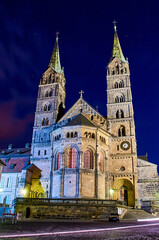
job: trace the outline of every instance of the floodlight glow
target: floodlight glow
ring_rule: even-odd
[[[3,190],[4,189],[0,188],[0,192],[3,192]]]
[[[113,189],[110,189],[110,193],[111,195],[115,192],[114,191]]]
[[[26,190],[25,189],[21,189],[20,191],[22,195],[25,195],[26,194]]]

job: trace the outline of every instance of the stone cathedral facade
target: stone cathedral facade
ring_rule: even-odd
[[[37,166],[41,171],[41,190],[39,190],[39,195],[46,198],[85,198],[110,200],[111,199],[125,201],[128,206],[135,206],[139,204],[139,200],[144,200],[157,199],[157,195],[159,191],[159,180],[157,170],[157,165],[148,162],[144,155],[143,157],[137,157],[134,116],[132,100],[129,65],[128,61],[123,55],[119,40],[117,33],[116,26],[114,26],[114,37],[113,48],[110,61],[107,67],[107,118],[103,117],[100,113],[84,100],[82,90],[80,97],[68,111],[64,115],[65,105],[65,84],[66,82],[63,68],[61,68],[58,40],[58,34],[56,40],[51,59],[47,70],[42,74],[39,86],[32,141],[31,152],[31,163]],[[151,188],[151,192],[147,190]]]

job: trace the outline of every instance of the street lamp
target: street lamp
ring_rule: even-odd
[[[113,189],[110,189],[110,195],[113,195],[114,191]]]
[[[26,192],[26,189],[21,189],[20,191],[23,196],[25,196]]]

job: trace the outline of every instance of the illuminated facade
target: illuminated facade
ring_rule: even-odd
[[[70,109],[64,115],[65,103],[65,80],[64,71],[61,67],[58,40],[58,34],[56,40],[52,55],[47,70],[42,74],[39,86],[33,131],[30,160],[32,165],[28,167],[26,172],[30,173],[32,167],[38,175],[35,174],[30,181],[31,186],[27,193],[26,197],[51,198],[55,198],[59,199],[64,198],[70,199],[74,198],[114,200],[125,201],[128,206],[140,206],[140,200],[155,200],[158,198],[159,186],[159,179],[157,171],[157,165],[148,162],[147,156],[137,157],[134,116],[133,109],[130,78],[129,64],[122,51],[117,33],[116,26],[114,26],[114,38],[112,54],[110,61],[107,67],[107,118],[104,117],[88,103],[83,99],[83,91],[80,92],[80,97]],[[27,175],[22,178],[24,184],[23,188],[26,189],[27,183]],[[12,165],[10,160],[8,166]],[[19,196],[17,191],[15,197]],[[1,156],[4,155],[1,150]],[[41,177],[39,172],[41,169]]]
[[[92,107],[83,99],[82,92],[78,100],[66,114],[64,114],[65,102],[65,79],[63,69],[61,68],[58,41],[58,35],[56,41],[52,56],[47,71],[42,75],[39,87],[32,142],[32,154],[31,161],[42,170],[42,175],[41,182],[45,193],[45,197],[58,198],[85,198],[112,199],[125,201],[130,206],[134,206],[139,204],[139,199],[155,199],[156,195],[159,190],[157,168],[155,164],[148,163],[146,159],[137,156],[134,117],[131,90],[129,64],[123,55],[119,40],[117,33],[116,26],[114,26],[114,37],[113,48],[111,58],[107,68],[107,119],[102,116],[99,112]],[[146,187],[145,191],[141,191],[145,185],[144,180],[148,181],[154,179],[154,185],[151,183],[153,190],[151,193],[145,195]],[[149,166],[149,176],[147,179],[145,174],[147,163]]]

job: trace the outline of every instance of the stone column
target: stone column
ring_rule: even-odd
[[[60,197],[64,197],[64,182],[65,168],[64,163],[65,165],[65,153],[63,152],[62,154],[61,167],[60,184]]]

